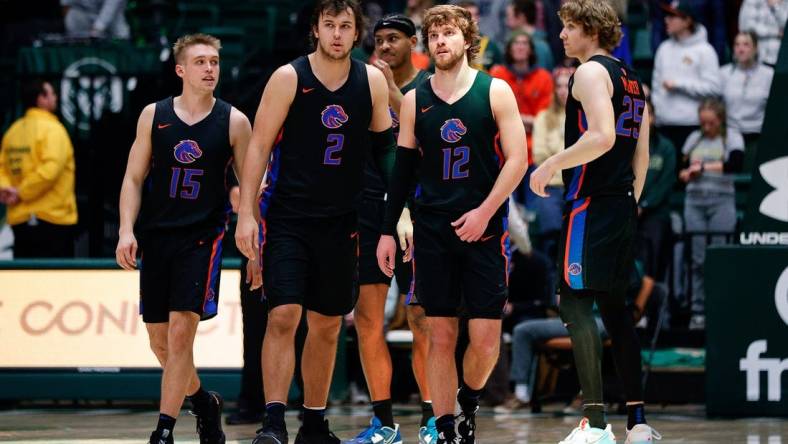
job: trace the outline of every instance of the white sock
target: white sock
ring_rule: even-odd
[[[529,402],[530,400],[529,392],[527,384],[523,384],[517,383],[515,386],[515,397],[522,402]]]

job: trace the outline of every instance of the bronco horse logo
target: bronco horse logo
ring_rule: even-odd
[[[324,126],[330,129],[335,129],[341,126],[349,120],[348,116],[340,105],[329,105],[321,112],[321,120]]]
[[[440,128],[441,134],[441,138],[445,141],[450,143],[454,143],[459,141],[464,134],[465,136],[467,129],[460,119],[456,118],[447,120]]]
[[[203,153],[196,142],[192,140],[181,140],[174,148],[174,156],[177,161],[184,164],[190,164],[202,156]]]

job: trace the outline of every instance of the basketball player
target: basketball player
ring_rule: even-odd
[[[434,408],[439,443],[475,442],[475,416],[481,392],[497,360],[500,344],[502,311],[505,303],[509,258],[507,222],[507,198],[523,177],[527,165],[525,135],[513,93],[507,84],[469,66],[477,51],[478,29],[467,9],[452,5],[431,7],[424,15],[422,33],[436,68],[435,75],[405,95],[400,110],[399,148],[389,190],[383,229],[378,248],[379,267],[389,276],[393,273],[395,257],[395,225],[414,181],[418,184],[415,196],[414,241],[416,291],[428,319],[430,343],[427,365],[427,375]],[[470,342],[463,360],[463,379],[459,390],[454,356],[458,333],[458,315],[468,316]],[[462,409],[455,429],[455,394]]]
[[[139,117],[136,138],[131,148],[120,197],[120,227],[116,258],[119,265],[128,270],[136,269],[138,244],[134,234],[139,235],[140,263],[140,310],[147,328],[151,347],[163,369],[159,423],[149,439],[152,444],[173,443],[173,429],[185,395],[191,400],[197,417],[197,428],[201,443],[225,443],[225,437],[221,427],[222,398],[216,392],[207,392],[202,388],[193,363],[193,344],[198,322],[217,316],[222,243],[229,215],[229,189],[226,183],[226,171],[232,162],[237,172],[251,135],[251,124],[241,112],[213,95],[219,78],[219,40],[209,35],[193,34],[179,38],[173,48],[177,75],[183,80],[182,94],[146,106]]]
[[[354,321],[358,334],[360,357],[370,392],[374,416],[369,426],[350,442],[356,444],[398,443],[402,441],[399,430],[393,419],[390,388],[392,371],[391,359],[385,339],[384,322],[384,308],[391,278],[385,275],[377,265],[376,250],[384,214],[385,196],[386,189],[375,161],[371,159],[367,161],[364,191],[359,213],[359,231],[360,241],[359,274],[360,292],[354,315]],[[415,25],[408,17],[399,14],[385,17],[378,21],[373,28],[376,60],[373,64],[385,75],[388,85],[388,97],[395,135],[397,131],[397,118],[403,94],[412,89],[428,76],[427,72],[416,69],[411,60],[411,53],[418,43]],[[425,439],[429,433],[427,423],[433,415],[423,367],[426,356],[426,321],[417,313],[423,310],[417,305],[408,305],[407,309],[413,333],[413,362],[414,372],[422,397],[422,420],[420,426],[420,439]],[[408,293],[410,289],[410,265],[400,262],[397,267],[397,283],[401,293]],[[410,213],[406,207],[401,216],[403,226],[410,224]],[[408,239],[403,239],[402,250],[410,245]]]
[[[609,3],[592,0],[571,0],[561,7],[559,14],[564,26],[560,36],[567,54],[582,63],[570,80],[566,107],[565,150],[547,159],[531,176],[530,187],[538,195],[546,197],[545,187],[554,173],[561,170],[566,185],[564,215],[559,254],[561,316],[569,331],[584,401],[584,420],[562,443],[614,443],[615,439],[610,425],[606,423],[603,399],[601,368],[602,347],[591,307],[596,304],[612,342],[616,366],[624,387],[628,409],[627,443],[650,443],[657,436],[645,422],[641,381],[641,355],[631,316],[625,305],[625,294],[633,262],[637,201],[641,195],[648,167],[649,122],[643,88],[637,75],[627,65],[609,55],[622,36],[617,15]]]
[[[391,128],[386,80],[380,70],[351,59],[350,51],[360,40],[363,18],[356,0],[320,0],[312,16],[311,33],[315,51],[277,69],[265,87],[258,111],[241,181],[241,199],[236,236],[239,250],[250,259],[262,256],[264,293],[269,305],[269,318],[262,353],[267,420],[255,439],[255,444],[286,443],[288,438],[284,418],[287,395],[294,369],[294,335],[304,308],[307,312],[308,333],[303,352],[304,420],[296,438],[296,444],[340,442],[330,431],[324,416],[342,318],[354,308],[356,300],[354,287],[357,273],[358,219],[355,208],[362,189],[365,160],[371,148],[382,163],[386,154],[393,155],[395,142]],[[254,211],[257,186],[267,166],[269,182],[261,206],[263,232],[259,233]]]

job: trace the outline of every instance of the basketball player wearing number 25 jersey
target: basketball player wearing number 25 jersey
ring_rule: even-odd
[[[571,0],[562,6],[559,13],[564,25],[561,35],[567,55],[577,59],[582,63],[570,80],[565,123],[565,150],[549,158],[532,174],[530,186],[537,195],[546,196],[545,187],[555,171],[561,170],[566,187],[562,233],[559,245],[560,305],[561,317],[569,330],[584,400],[584,418],[562,443],[567,444],[593,442],[603,444],[616,442],[612,428],[606,421],[602,396],[601,343],[592,311],[595,303],[598,307],[607,331],[612,340],[616,366],[623,385],[627,402],[628,418],[626,444],[645,444],[660,436],[645,422],[641,376],[641,357],[632,317],[625,304],[625,294],[634,259],[634,239],[638,200],[641,194],[648,167],[648,117],[643,88],[637,74],[621,61],[611,57],[610,52],[620,41],[622,34],[616,13],[608,3],[591,0]]]

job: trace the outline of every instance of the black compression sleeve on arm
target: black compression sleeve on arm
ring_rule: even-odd
[[[396,226],[413,184],[412,183],[415,179],[415,174],[420,158],[418,150],[410,148],[398,147],[396,154],[396,158],[389,183],[385,213],[382,230],[382,235],[393,235],[396,231]]]
[[[375,160],[385,184],[388,185],[391,180],[391,173],[394,166],[396,154],[396,142],[392,128],[379,132],[369,131],[372,152]]]

